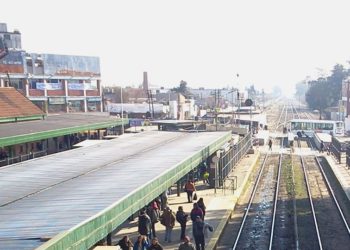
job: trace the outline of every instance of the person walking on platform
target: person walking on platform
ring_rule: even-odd
[[[206,206],[205,206],[203,198],[201,196],[197,202],[198,207],[201,209],[202,209],[203,213],[202,219],[203,221],[205,216],[206,210]]]
[[[183,243],[181,243],[178,250],[195,250],[195,249],[194,245],[190,242],[190,238],[189,236],[185,236],[184,239]]]
[[[193,200],[193,192],[195,192],[196,191],[195,184],[189,179],[187,183],[185,185],[185,190],[187,194],[188,202],[189,203],[191,203]]]
[[[324,151],[324,144],[323,139],[320,144],[320,153],[323,153]]]
[[[163,249],[162,245],[160,245],[158,240],[156,237],[152,239],[151,243],[147,249],[148,250],[163,250]]]
[[[269,147],[269,150],[272,151],[272,140],[270,138],[268,143]]]
[[[138,218],[138,233],[139,231],[140,235],[144,235],[148,237],[149,239],[151,236],[151,221],[150,217],[146,214],[146,210],[144,209],[142,209]]]
[[[165,226],[166,231],[165,233],[165,237],[164,241],[170,243],[171,241],[171,237],[173,226],[174,228],[176,218],[174,212],[169,208],[171,207],[166,207],[163,212],[162,216],[161,217],[161,224]]]
[[[179,206],[176,215],[176,219],[179,223],[181,227],[181,232],[180,239],[183,240],[184,240],[185,236],[187,220],[188,220],[188,214],[187,214],[183,211],[183,207],[181,206]]]
[[[136,242],[134,244],[133,250],[147,250],[147,249],[149,245],[149,243],[147,239],[147,236],[143,235],[139,235]]]

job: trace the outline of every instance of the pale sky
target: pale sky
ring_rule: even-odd
[[[171,87],[178,86],[181,79],[187,81],[190,87],[217,88],[221,87],[253,84],[259,89],[270,90],[273,85],[278,85],[287,93],[294,93],[294,84],[309,76],[316,77],[320,69],[329,70],[335,63],[344,63],[350,59],[350,1],[330,0],[302,0],[286,1],[280,0],[204,1],[178,0],[174,1],[158,0],[123,1],[91,0],[54,0],[10,1],[0,0],[1,9],[0,22],[7,22],[9,32],[18,29],[22,34],[22,48],[30,52],[96,56],[100,57],[103,85],[137,86],[142,83],[143,70],[148,72],[150,83],[158,86]],[[236,73],[240,75],[237,80]]]

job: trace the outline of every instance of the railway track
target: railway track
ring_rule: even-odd
[[[309,202],[309,206],[305,206],[309,208],[309,213],[304,213],[305,205],[300,204],[299,212],[302,211],[302,213],[298,213],[298,221],[306,220],[303,215],[307,214],[306,219],[310,222],[299,229],[303,233],[298,235],[310,235],[310,237],[301,237],[300,242],[302,249],[306,248],[307,249],[349,249],[350,243],[350,232],[348,223],[341,208],[331,185],[318,158],[314,156],[300,156],[300,166],[304,175],[305,189]],[[311,214],[313,223],[312,224],[310,218]],[[311,236],[314,240],[309,240]],[[301,147],[300,141],[298,146]],[[309,231],[314,231],[313,233]]]
[[[324,173],[320,159],[312,155],[306,156],[291,154],[279,154],[267,153],[260,161],[259,169],[254,173],[253,185],[249,186],[237,205],[230,226],[230,232],[226,234],[225,242],[219,242],[218,249],[349,249],[350,241],[349,221],[350,217],[350,202],[343,198],[338,203],[336,196],[343,192],[335,183],[336,191],[334,192],[326,176],[329,172]],[[279,127],[289,119],[299,115],[293,105],[287,106],[280,106],[278,114],[277,112],[275,127],[270,127],[276,132]],[[312,144],[307,139],[294,143],[301,148],[312,148]]]
[[[266,155],[263,162],[247,207],[240,227],[238,232],[232,249],[266,249],[270,247],[273,236],[273,230],[270,230],[274,227],[275,215],[275,202],[277,202],[276,193],[278,194],[278,189],[277,189],[279,180],[282,156],[280,155]]]
[[[322,167],[317,157],[311,156],[307,156],[304,161],[305,169],[305,178],[308,180],[310,189],[309,194],[312,200],[313,208],[313,213],[315,217],[315,222],[319,240],[320,249],[349,249],[350,243],[350,233],[349,226],[335,196],[331,186],[325,177]]]

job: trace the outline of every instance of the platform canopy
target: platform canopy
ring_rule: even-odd
[[[180,179],[223,145],[231,139],[231,134],[226,132],[183,133],[178,132],[151,131],[107,141],[101,144],[81,148],[56,154],[1,168],[0,173],[0,242],[2,249],[32,249],[40,245],[40,249],[88,249],[131,216]],[[44,238],[53,238],[45,243],[40,240]]]

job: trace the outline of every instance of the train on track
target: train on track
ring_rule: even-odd
[[[292,119],[289,123],[289,131],[295,135],[297,135],[300,137],[304,136],[308,136],[313,137],[315,132],[316,133],[325,133],[329,134],[333,136],[344,136],[344,122],[340,121],[326,120],[319,120],[299,119]]]

